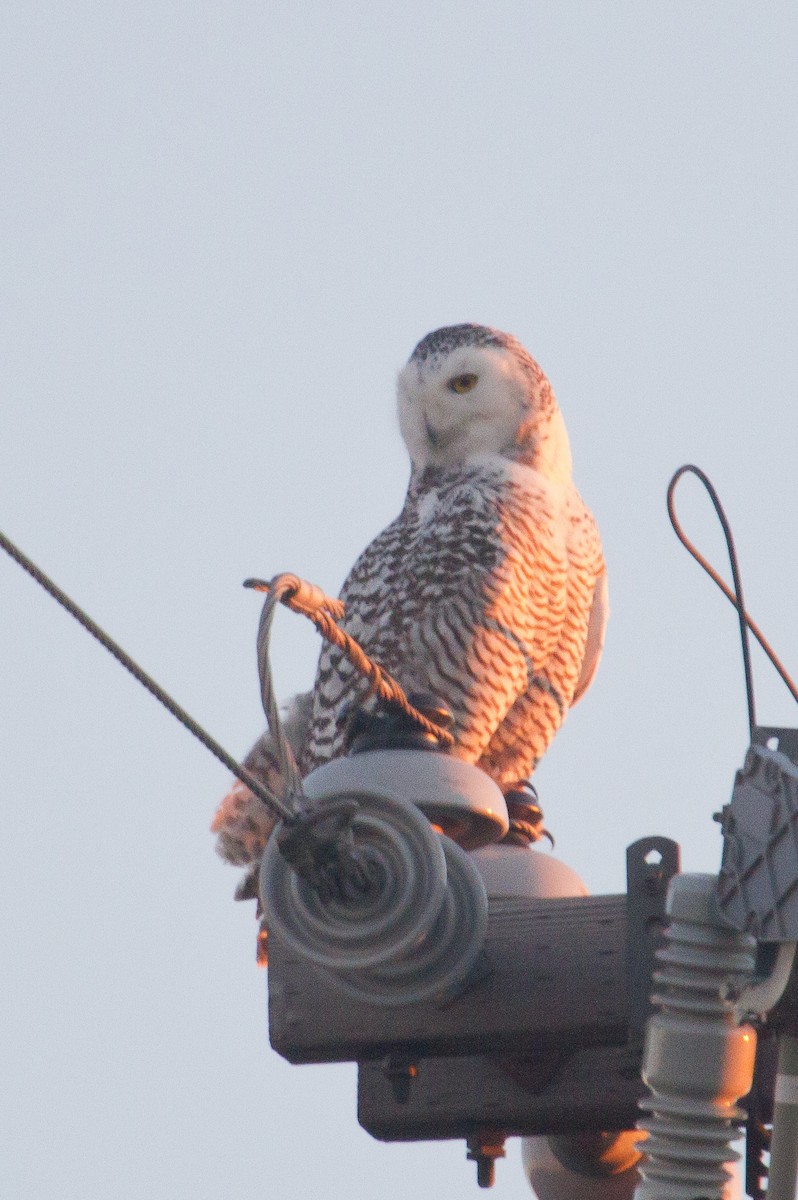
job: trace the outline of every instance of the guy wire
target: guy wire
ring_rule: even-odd
[[[291,811],[217,742],[106,633],[92,619],[12,542],[0,531],[0,546],[53,598],[68,612],[190,732],[276,815],[285,820],[291,817]]]

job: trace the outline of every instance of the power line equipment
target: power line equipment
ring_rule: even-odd
[[[627,892],[591,897],[574,871],[535,845],[546,832],[532,786],[506,795],[482,771],[446,753],[452,740],[445,711],[433,696],[409,696],[338,627],[341,605],[292,575],[247,583],[267,593],[257,638],[262,700],[278,750],[282,786],[278,795],[240,765],[2,533],[0,545],[98,640],[260,799],[278,823],[260,867],[261,944],[268,935],[270,1040],[290,1063],[358,1062],[358,1121],[380,1140],[464,1139],[481,1187],[490,1186],[507,1136],[524,1136],[524,1169],[541,1200],[728,1200],[732,1143],[746,1118],[746,1192],[756,1200],[794,1200],[798,1151],[798,979],[793,969],[798,930],[798,731],[756,725],[748,632],[755,635],[797,701],[798,691],[745,609],[732,535],[714,488],[700,469],[686,465],[671,479],[667,504],[676,533],[737,609],[743,650],[751,748],[722,814],[723,852],[719,876],[679,874],[679,847],[665,836],[644,838],[626,849]],[[281,728],[269,667],[268,646],[274,610],[281,601],[305,615],[365,673],[384,704],[381,712],[350,715],[348,752],[303,777]],[[704,482],[726,533],[734,583],[730,589],[684,535],[675,514],[674,487],[688,471]]]

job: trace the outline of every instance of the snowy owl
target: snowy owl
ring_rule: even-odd
[[[346,629],[409,693],[431,692],[452,712],[453,754],[481,767],[506,792],[532,773],[573,704],[590,685],[600,658],[608,609],[605,567],[597,525],[574,485],[568,435],[552,389],[541,368],[513,336],[481,325],[463,324],[432,331],[417,345],[398,377],[398,422],[411,459],[411,477],[403,510],[357,559],[342,589]],[[346,708],[364,699],[369,687],[335,647],[324,644],[312,697],[297,698],[289,714],[288,733],[304,773],[344,751]],[[241,864],[257,860],[274,822],[243,784],[236,784],[218,809],[213,825],[222,857]],[[252,748],[246,764],[268,784],[276,784],[276,764],[268,733]]]

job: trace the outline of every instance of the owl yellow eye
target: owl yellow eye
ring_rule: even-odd
[[[472,390],[476,385],[478,378],[477,374],[467,373],[453,377],[448,382],[449,389],[458,394],[463,394]]]

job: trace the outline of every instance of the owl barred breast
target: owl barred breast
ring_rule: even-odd
[[[452,712],[455,755],[480,766],[506,791],[533,772],[568,711],[590,684],[600,657],[608,611],[605,569],[597,526],[572,482],[570,450],[565,426],[547,377],[515,337],[487,327],[464,323],[430,333],[416,347],[398,379],[399,424],[411,461],[411,479],[402,513],[361,553],[342,589],[345,629],[409,692],[432,692]],[[367,700],[368,685],[334,646],[324,644],[312,696],[297,698],[289,714],[288,733],[304,773],[345,751],[346,707]],[[213,823],[221,856],[240,864],[258,859],[274,821],[243,785],[237,783],[221,803]],[[267,731],[248,755],[245,764],[271,788],[280,786],[273,743]]]
[[[513,337],[486,327],[467,324],[437,330],[420,341],[398,379],[399,423],[413,466],[404,510],[359,557],[342,589],[346,630],[410,692],[433,692],[453,714],[454,754],[483,768],[501,787],[509,788],[532,773],[572,704],[588,686],[599,660],[607,613],[605,569],[597,527],[572,482],[568,436],[549,382],[535,361]],[[328,645],[322,651],[315,687],[309,737],[301,762],[305,771],[344,751],[342,707],[365,696],[368,687],[337,649]]]

